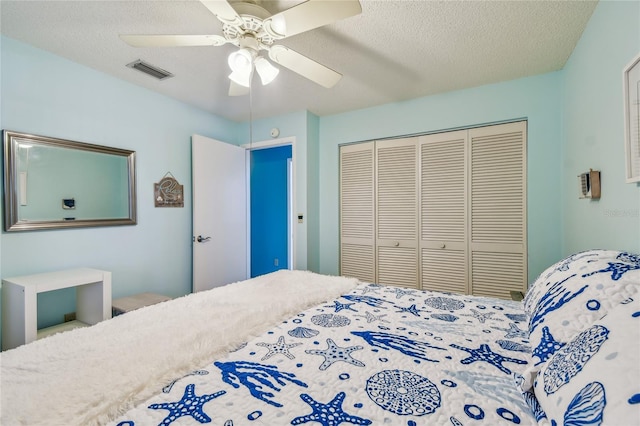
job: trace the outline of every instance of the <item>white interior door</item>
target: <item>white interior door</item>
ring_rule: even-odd
[[[192,138],[192,185],[193,207],[193,292],[201,291],[246,279],[248,254],[247,249],[247,191],[246,150],[241,147],[194,134]]]

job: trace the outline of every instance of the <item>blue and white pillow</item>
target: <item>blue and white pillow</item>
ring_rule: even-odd
[[[533,365],[528,373],[534,378],[536,372],[552,355],[563,347],[576,335],[586,329],[621,303],[634,297],[640,290],[640,255],[625,252],[606,250],[593,250],[575,254],[557,263],[544,271],[531,287],[524,300],[524,308],[528,318],[529,338],[532,347]]]
[[[539,408],[545,413],[538,416],[542,424],[561,425],[613,425],[640,424],[640,297],[623,302],[613,309],[604,317],[580,333],[553,354],[541,368],[534,382],[534,392]]]

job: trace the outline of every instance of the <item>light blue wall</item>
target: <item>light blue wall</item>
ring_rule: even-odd
[[[625,184],[624,132],[622,70],[640,51],[640,1],[620,2],[601,1],[595,9],[588,26],[565,67],[563,75],[564,98],[563,159],[562,187],[563,191],[563,218],[564,228],[562,246],[563,255],[591,248],[605,248],[629,250],[640,254],[640,184]],[[577,175],[590,169],[601,170],[602,196],[599,201],[578,199]]]
[[[338,272],[339,233],[338,222],[338,148],[340,144],[415,133],[431,132],[524,118],[528,120],[527,176],[529,281],[533,279],[547,266],[559,257],[562,238],[560,220],[561,212],[560,163],[561,141],[561,73],[557,72],[534,77],[522,79],[397,103],[320,118],[320,238],[320,272],[334,274]]]
[[[307,216],[308,230],[308,269],[317,272],[320,270],[320,220],[319,216],[320,206],[319,190],[320,186],[319,135],[319,118],[311,113],[307,113],[307,120],[308,172],[307,196],[308,204],[308,212]]]
[[[139,87],[122,81],[3,36],[1,47],[2,128],[133,150],[137,152],[138,225],[131,226],[11,233],[3,233],[0,240],[2,277],[7,277],[84,266],[113,271],[113,297],[148,291],[177,296],[190,292],[191,287],[191,166],[190,137],[195,133],[221,140],[235,141],[238,126],[234,123]],[[154,208],[153,187],[169,171],[185,188],[185,208]],[[74,311],[74,297],[64,294],[48,294],[39,301],[40,326],[60,322],[64,313]]]

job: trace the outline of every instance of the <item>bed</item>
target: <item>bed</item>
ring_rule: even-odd
[[[631,253],[596,250],[575,254],[546,269],[532,285],[523,302],[415,290],[299,271],[284,271],[150,306],[89,327],[55,335],[2,353],[1,424],[91,425],[104,424],[121,426],[214,424],[219,425],[385,425],[566,424],[640,424],[640,256]]]

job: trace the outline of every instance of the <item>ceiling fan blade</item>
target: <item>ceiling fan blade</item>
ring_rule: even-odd
[[[240,25],[244,22],[242,19],[229,3],[225,0],[200,0],[203,5],[220,20],[223,24],[231,24]]]
[[[329,1],[323,0],[309,0],[270,17],[264,20],[263,27],[270,29],[269,33],[275,32],[278,38],[282,38],[287,37],[314,29],[357,14],[361,13],[362,9],[359,0],[353,0]],[[278,34],[278,28],[282,26],[277,23],[284,21],[284,34]]]
[[[230,80],[230,85],[228,95],[231,96],[243,96],[249,94],[250,88],[241,85],[236,83],[232,80]]]
[[[120,38],[128,44],[134,47],[174,47],[197,46],[220,46],[226,43],[227,41],[224,37],[217,35],[120,35]]]
[[[341,74],[303,55],[284,46],[276,45],[270,48],[269,53],[269,57],[275,62],[297,73],[318,84],[327,88],[331,88],[339,81],[342,76]]]

